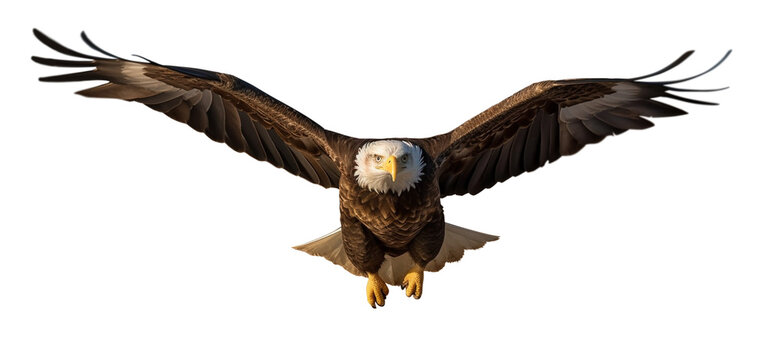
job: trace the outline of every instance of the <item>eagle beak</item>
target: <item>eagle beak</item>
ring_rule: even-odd
[[[392,180],[394,182],[395,182],[397,173],[397,167],[398,165],[396,157],[392,155],[390,155],[382,166],[382,169],[386,171],[391,174]]]

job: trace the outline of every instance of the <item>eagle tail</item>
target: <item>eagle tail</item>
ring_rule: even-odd
[[[441,270],[446,263],[460,260],[463,256],[465,250],[481,248],[487,242],[497,240],[498,236],[491,235],[464,228],[446,223],[444,240],[441,250],[435,258],[427,264],[425,271],[435,272]],[[314,256],[321,256],[335,264],[341,266],[354,275],[366,276],[364,272],[355,267],[346,255],[343,246],[341,228],[305,244],[295,246],[294,249],[302,251]],[[414,264],[409,252],[395,257],[387,255],[379,271],[381,278],[391,285],[401,285],[404,277]]]

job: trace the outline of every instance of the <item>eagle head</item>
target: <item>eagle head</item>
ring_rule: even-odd
[[[398,195],[414,187],[421,179],[425,165],[421,148],[407,141],[393,140],[380,140],[366,143],[359,150],[356,157],[355,176],[359,186],[380,193],[391,191]]]

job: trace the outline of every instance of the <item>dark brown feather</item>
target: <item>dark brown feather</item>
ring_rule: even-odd
[[[534,119],[528,128],[527,135],[523,152],[523,156],[524,170],[528,172],[535,169],[540,166],[539,157],[539,149],[541,142],[540,138],[541,136],[541,123],[544,115],[542,111],[538,111]],[[477,188],[475,193],[480,192]]]
[[[50,48],[56,51],[66,55],[94,60],[99,58],[80,53],[61,45],[38,30],[33,28],[33,33],[36,38],[44,44]]]
[[[543,166],[546,162],[551,156],[551,148],[552,146],[550,133],[552,129],[552,123],[556,121],[550,113],[543,111],[541,111],[539,115],[540,117],[539,121],[540,125],[540,133],[539,156],[537,160],[539,166]]]
[[[476,162],[472,171],[472,176],[469,177],[468,189],[471,191],[471,189],[477,189],[482,188],[483,184],[482,180],[484,176],[490,160],[492,152],[491,151],[487,151],[482,153],[482,154]]]
[[[195,130],[199,132],[204,132],[208,125],[208,119],[207,110],[210,105],[211,100],[211,96],[209,91],[204,91],[202,97],[198,103],[194,105],[191,109],[191,113],[189,118],[188,125]]]
[[[191,105],[184,101],[181,101],[179,105],[170,110],[164,113],[171,118],[180,122],[185,123],[189,120],[190,113],[191,109]]]
[[[621,129],[644,129],[653,126],[653,123],[640,117],[640,116],[630,110],[622,109],[610,109],[612,110],[605,111],[595,114],[597,118],[609,125]]]
[[[518,130],[510,145],[511,146],[510,157],[510,171],[512,176],[516,176],[524,171],[523,157],[525,148],[525,143],[527,139],[528,128],[524,127]]]
[[[231,102],[223,101],[223,104],[225,111],[226,118],[225,123],[226,144],[236,151],[244,152],[247,147],[246,142],[241,131],[241,121],[238,110],[236,108]]]
[[[603,137],[615,134],[616,132],[616,128],[611,126],[595,117],[583,120],[582,123],[590,132],[598,136]]]
[[[256,159],[263,161],[268,161],[278,168],[283,164],[269,160],[265,151],[265,147],[261,143],[255,124],[245,112],[239,112],[239,116],[241,124],[241,132],[247,144],[247,153]]]
[[[44,65],[62,67],[90,67],[94,66],[94,61],[83,61],[65,60],[45,58],[34,56],[30,58],[35,62]]]
[[[295,159],[298,164],[299,171],[299,175],[309,181],[317,183],[317,174],[309,160],[305,158],[303,154],[299,152],[291,152]]]
[[[222,97],[218,94],[213,94],[212,104],[207,113],[209,124],[204,133],[211,139],[218,142],[225,142],[225,125],[226,117]]]
[[[186,123],[195,130],[204,133],[212,140],[225,143],[234,150],[247,153],[258,160],[267,161],[307,180],[325,187],[336,187],[341,176],[338,163],[344,161],[331,145],[348,137],[327,131],[302,114],[235,76],[194,68],[161,65],[153,62],[146,63],[121,59],[98,47],[82,33],[82,39],[92,48],[110,58],[101,58],[77,52],[63,46],[34,29],[35,36],[48,47],[63,54],[85,59],[76,61],[32,57],[33,61],[44,65],[64,67],[93,67],[94,69],[82,72],[42,77],[40,81],[55,82],[95,80],[109,81],[108,83],[80,91],[81,95],[92,97],[108,97],[140,102],[178,121]]]
[[[663,117],[683,115],[686,111],[651,99],[658,97],[666,97],[698,104],[713,104],[676,95],[670,91],[691,91],[686,89],[671,88],[666,85],[688,80],[707,73],[723,62],[729,53],[710,69],[696,76],[669,82],[643,82],[638,80],[664,73],[683,62],[692,52],[687,52],[665,68],[649,75],[632,79],[580,79],[540,82],[523,89],[466,122],[449,133],[441,135],[437,138],[447,137],[448,141],[439,143],[432,153],[439,168],[439,183],[441,196],[475,194],[513,176],[534,170],[565,155],[575,154],[587,144],[599,142],[607,136],[621,133],[629,129],[644,129],[654,125],[646,117]]]
[[[588,144],[595,143],[601,140],[602,138],[591,132],[580,122],[572,122],[565,124],[565,127],[575,140],[578,144]]]

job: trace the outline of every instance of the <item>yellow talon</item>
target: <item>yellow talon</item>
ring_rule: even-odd
[[[423,268],[416,264],[412,268],[405,276],[402,285],[402,289],[406,289],[406,296],[409,297],[414,294],[414,298],[418,300],[421,297],[422,293],[424,270]]]
[[[372,308],[376,308],[375,304],[381,307],[385,305],[385,297],[389,294],[389,289],[385,283],[377,273],[367,273],[368,277],[368,281],[366,289],[367,299]]]

